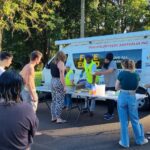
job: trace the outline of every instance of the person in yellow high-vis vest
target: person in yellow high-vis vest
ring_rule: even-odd
[[[96,75],[95,77],[95,73],[97,69],[95,62],[93,60],[93,56],[91,54],[87,54],[85,57],[84,62],[84,71],[83,69],[82,74],[85,70],[86,78],[85,88],[93,89],[92,88],[94,87],[95,83],[98,83],[99,81],[97,77]],[[90,105],[86,103],[88,102],[86,100],[85,103],[85,110],[87,110],[87,106],[90,106],[90,115],[93,116],[93,113],[95,109],[95,100],[91,100],[91,104]]]
[[[67,87],[69,86],[73,86],[74,84],[74,73],[72,69],[71,70],[71,65],[72,64],[68,63],[66,65],[66,72],[65,79],[65,83]],[[64,108],[68,108],[67,109],[71,108],[72,104],[71,94],[65,94],[64,104]]]

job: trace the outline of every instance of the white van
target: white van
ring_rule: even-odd
[[[140,85],[142,86],[147,83],[150,83],[150,31],[142,31],[140,32],[134,32],[122,34],[107,35],[84,38],[65,40],[56,41],[55,44],[59,46],[59,50],[63,51],[67,56],[67,63],[72,63],[71,67],[75,72],[75,83],[79,81],[80,79],[80,74],[83,67],[83,62],[85,55],[89,53],[93,55],[93,58],[97,65],[97,68],[100,69],[106,54],[106,53],[111,52],[113,53],[114,57],[114,59],[117,63],[118,70],[122,69],[121,68],[121,60],[124,59],[128,58],[134,60],[136,64],[136,70],[140,75],[141,80],[140,81]],[[44,67],[43,72],[43,77],[44,85],[49,85],[51,80],[50,70],[46,67]],[[140,104],[142,108],[144,104],[145,106],[145,101],[142,100]],[[53,58],[47,63],[50,64]],[[147,106],[147,101],[146,104]]]

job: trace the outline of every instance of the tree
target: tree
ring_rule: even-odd
[[[149,28],[149,20],[150,16],[149,5],[147,0],[97,0],[92,0],[94,1],[90,1],[90,3],[91,4],[86,7],[88,7],[86,13],[86,24],[87,34],[92,35],[97,35],[108,34],[119,33],[135,31],[144,30]]]
[[[27,33],[27,38],[31,37],[31,30],[33,30],[33,29],[37,32],[41,32],[45,29],[52,28],[55,26],[53,22],[54,11],[53,11],[52,7],[60,5],[58,0],[52,1],[54,0],[42,0],[44,1],[38,0],[40,1],[34,0],[10,0],[4,1],[6,0],[0,0],[0,52],[2,48],[3,31],[6,30],[10,31],[12,32],[12,36],[15,31],[19,31]]]

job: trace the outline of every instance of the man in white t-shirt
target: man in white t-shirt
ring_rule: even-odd
[[[8,52],[6,52],[4,51],[0,53],[0,76],[5,70],[5,68],[10,66],[12,62],[13,56],[13,55]]]

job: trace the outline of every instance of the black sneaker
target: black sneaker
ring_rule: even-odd
[[[103,115],[105,117],[110,116],[110,114],[109,114],[108,112]],[[113,116],[115,115],[113,114],[111,115]]]
[[[88,113],[88,109],[87,108],[83,108],[82,111],[82,113]]]
[[[90,111],[90,117],[93,117],[94,116],[94,112],[92,111]]]
[[[112,115],[107,115],[107,116],[103,118],[106,120],[110,120],[114,118],[114,116]]]

